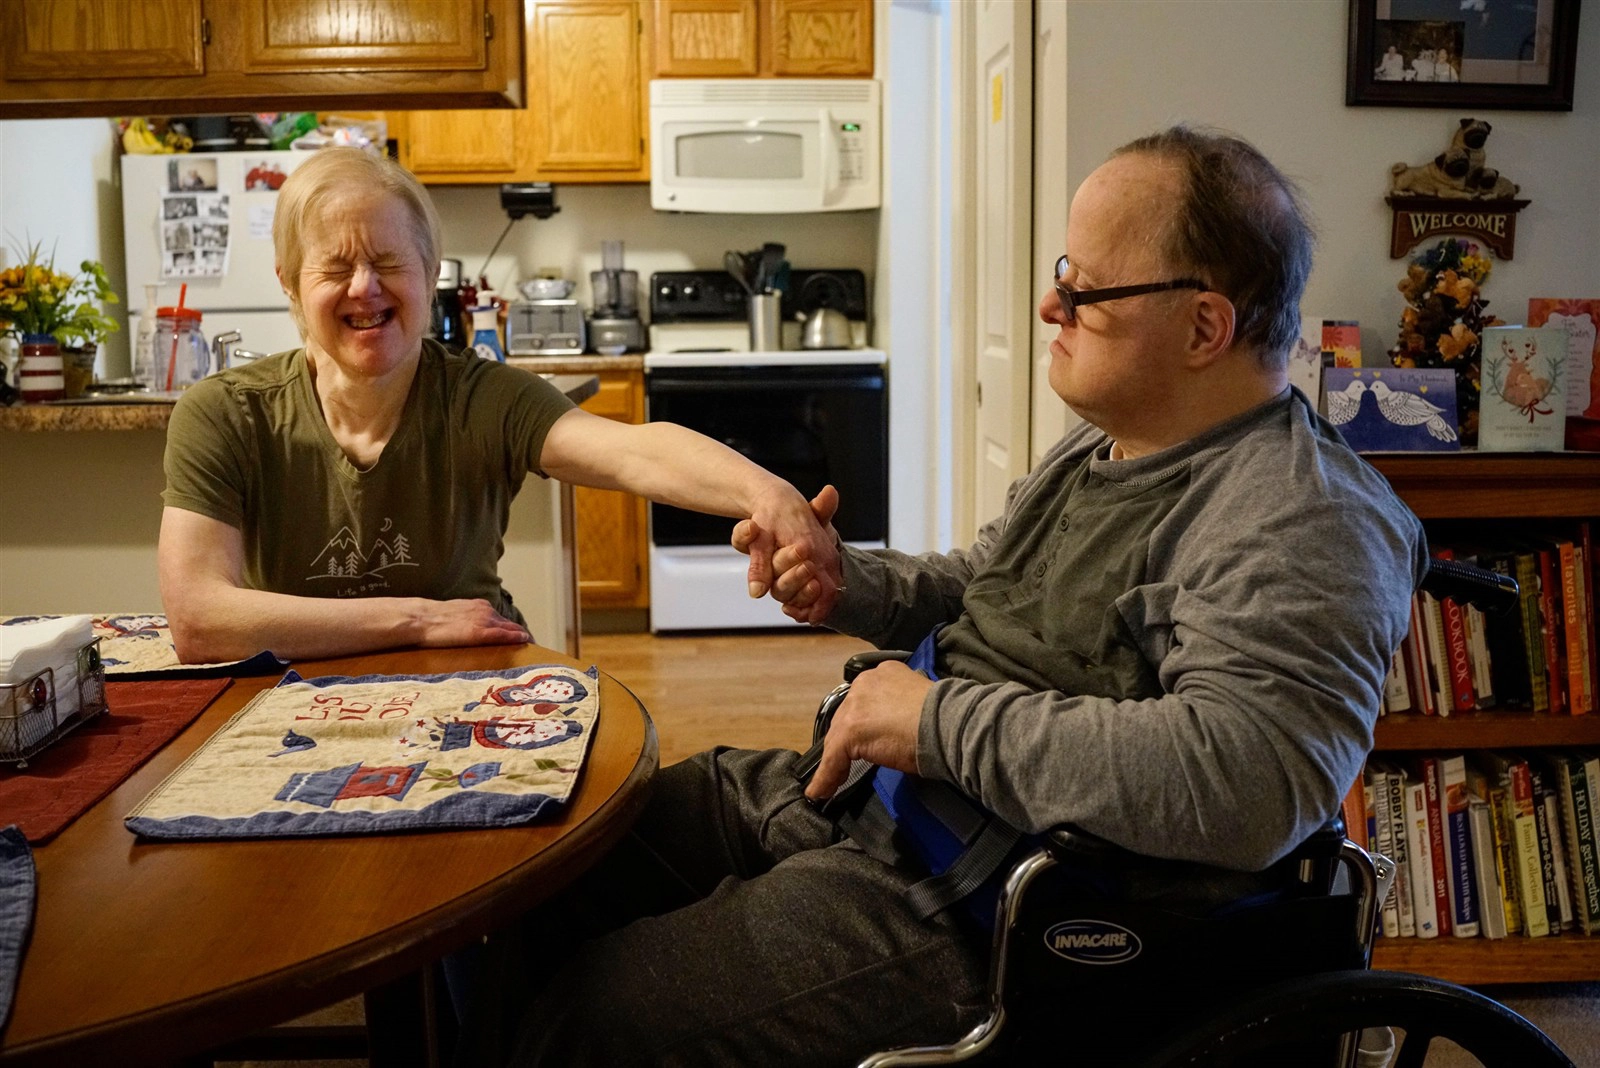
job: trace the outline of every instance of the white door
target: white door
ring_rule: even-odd
[[[1031,273],[1032,197],[1032,3],[1013,0],[980,0],[975,37],[977,85],[969,88],[977,155],[977,173],[971,210],[975,213],[975,284],[972,289],[977,414],[973,457],[972,528],[1002,514],[1007,486],[1029,468],[1029,444],[1031,323],[1034,297]]]
[[[1035,4],[1033,35],[1034,94],[1033,181],[1036,202],[1033,212],[1032,296],[1035,302],[1041,297],[1054,262],[1063,251],[1070,194],[1067,152],[1067,38],[1068,4],[1041,0]],[[1030,470],[1070,427],[1081,421],[1052,390],[1047,377],[1051,360],[1049,345],[1059,331],[1055,325],[1042,322],[1035,314],[1030,323],[1033,341]]]

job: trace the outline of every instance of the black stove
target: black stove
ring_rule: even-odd
[[[739,281],[723,269],[698,271],[656,272],[650,278],[650,315],[652,324],[724,322],[746,322],[748,314],[747,293]],[[868,317],[867,285],[860,269],[791,269],[780,310],[785,322],[824,305],[843,312],[848,319],[865,321]]]

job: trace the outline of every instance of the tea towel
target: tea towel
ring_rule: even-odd
[[[36,875],[30,849],[20,830],[13,825],[0,829],[0,1033],[4,1030],[14,998],[23,954],[31,931],[36,891]]]

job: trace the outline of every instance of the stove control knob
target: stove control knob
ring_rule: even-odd
[[[699,299],[700,295],[700,288],[698,284],[694,282],[686,282],[682,289],[682,296],[687,301],[695,301]]]
[[[677,288],[674,284],[668,283],[664,283],[657,288],[657,298],[663,301],[671,301],[677,298]]]

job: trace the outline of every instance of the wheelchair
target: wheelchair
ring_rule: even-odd
[[[1572,1068],[1572,1063],[1552,1041],[1523,1017],[1473,990],[1426,976],[1369,970],[1378,908],[1395,876],[1394,864],[1348,840],[1337,819],[1303,842],[1265,874],[1272,891],[1222,906],[1122,897],[1103,888],[1156,882],[1175,863],[1139,856],[1070,826],[1055,829],[1009,867],[1000,888],[991,947],[987,1018],[950,1045],[899,1048],[870,1055],[857,1068],[974,1064],[1274,1068],[1354,1068],[1362,1030],[1389,1028],[1398,1041],[1390,1068],[1420,1068],[1435,1039],[1449,1040],[1488,1068]],[[1496,611],[1516,602],[1515,580],[1467,565],[1435,559],[1421,588]],[[854,656],[845,666],[845,681],[821,702],[806,763],[814,764],[832,717],[859,672],[910,654],[879,650]]]

